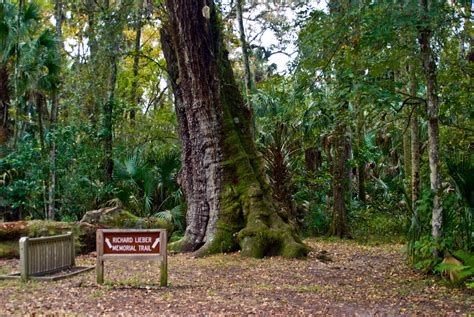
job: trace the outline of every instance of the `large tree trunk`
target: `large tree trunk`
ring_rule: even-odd
[[[8,111],[10,102],[10,91],[8,86],[9,76],[8,70],[6,64],[1,64],[0,67],[0,158],[4,156],[3,152],[9,137],[10,132],[9,125]]]
[[[162,30],[161,39],[174,93],[179,133],[182,144],[182,169],[179,179],[187,200],[187,226],[184,238],[174,246],[183,251],[197,251],[197,255],[241,249],[244,256],[261,257],[267,255],[280,254],[287,257],[301,257],[307,253],[307,249],[297,236],[293,227],[284,221],[273,204],[270,188],[266,181],[262,160],[259,156],[252,138],[250,118],[251,114],[245,106],[236,82],[227,56],[214,3],[210,1],[208,6],[185,0],[166,0],[169,17],[167,24]]]
[[[431,189],[434,194],[433,200],[432,223],[432,235],[435,240],[439,240],[442,236],[442,223],[443,225],[441,198],[441,183],[439,167],[439,139],[438,116],[438,100],[436,82],[436,65],[434,59],[434,55],[430,43],[432,31],[425,27],[421,29],[419,40],[423,67],[426,79],[427,108],[428,122],[429,163],[430,167],[430,171]],[[422,13],[422,24],[428,24],[428,0],[420,0],[420,5]],[[435,255],[440,255],[440,250],[434,250]]]

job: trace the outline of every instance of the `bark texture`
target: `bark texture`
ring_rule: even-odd
[[[417,219],[420,218],[416,210],[417,208],[417,202],[420,197],[420,135],[419,128],[418,113],[417,108],[412,110],[412,115],[410,124],[411,126],[411,193],[412,209]],[[410,84],[410,93],[413,97],[417,95],[417,83],[415,71],[414,66],[410,64],[409,69],[411,79]],[[417,107],[418,103],[412,106]]]
[[[316,172],[321,168],[323,159],[322,157],[322,153],[320,149],[316,147],[310,147],[306,149],[305,150],[304,154],[305,162],[305,166],[307,171],[309,175],[313,177],[315,173]]]
[[[113,173],[113,109],[115,98],[115,88],[117,77],[117,57],[115,53],[111,59],[111,68],[109,76],[109,89],[107,99],[103,107],[103,126],[104,158],[104,162],[105,180],[109,183],[112,179]]]
[[[363,155],[365,140],[365,118],[363,108],[359,99],[357,99],[355,104],[356,108],[357,116],[356,138],[357,158],[357,169],[356,169],[358,189],[358,196],[360,201],[365,203],[366,199],[365,181],[366,177],[365,172],[366,163]]]
[[[238,23],[243,60],[244,66],[245,83],[246,91],[246,97],[250,97],[252,93],[253,87],[252,75],[250,67],[249,56],[248,45],[245,33],[245,30],[243,20],[243,0],[236,0],[236,7]]]
[[[334,138],[335,143],[334,146],[333,182],[333,214],[332,223],[330,231],[330,234],[342,238],[349,238],[350,236],[349,230],[347,226],[346,205],[346,195],[348,195],[348,182],[350,181],[349,172],[349,168],[345,165],[349,157],[349,142],[347,141],[346,132],[347,128],[345,123],[341,123],[336,126]]]
[[[439,167],[439,159],[438,155],[439,143],[438,113],[439,103],[436,84],[436,66],[433,53],[430,42],[431,38],[431,31],[426,25],[421,29],[419,40],[420,45],[422,62],[426,80],[427,107],[428,123],[428,133],[429,155],[430,174],[431,188],[434,194],[433,200],[432,223],[432,235],[435,240],[442,238],[442,226],[443,222],[441,200],[441,183]],[[428,0],[420,0],[420,5],[422,13],[422,24],[427,25],[429,12]],[[439,250],[434,250],[435,255],[439,255]]]
[[[244,256],[260,257],[279,254],[288,257],[300,257],[306,255],[307,249],[297,236],[293,227],[286,223],[273,204],[271,191],[266,181],[262,161],[257,152],[251,133],[251,114],[245,105],[235,80],[221,35],[219,22],[213,2],[177,0],[167,0],[166,5],[169,14],[167,23],[161,31],[161,40],[174,94],[179,133],[182,145],[182,170],[178,178],[187,199],[187,226],[184,238],[173,246],[182,251],[197,251],[196,255],[233,251],[240,248]]]
[[[107,18],[106,22],[109,23],[108,33],[105,41],[108,51],[108,61],[107,96],[103,104],[102,128],[104,152],[104,163],[105,181],[109,183],[112,179],[114,166],[113,161],[113,134],[114,130],[113,121],[113,115],[115,100],[115,92],[117,80],[120,49],[120,40],[122,35],[124,22],[124,12],[129,2],[122,2],[116,12],[111,9],[107,0],[106,2],[106,10]]]
[[[329,234],[343,238],[349,238],[350,234],[347,226],[346,207],[347,196],[351,194],[351,189],[352,171],[346,163],[352,154],[352,145],[348,125],[348,117],[349,104],[347,100],[348,96],[336,96],[335,102],[337,107],[336,123],[333,138],[334,161],[332,165],[333,193],[333,208],[332,223]],[[352,86],[351,79],[344,77],[342,70],[335,60],[335,75],[339,83],[335,89],[340,90]],[[345,13],[346,7],[349,3],[346,1],[333,0],[329,1],[329,13],[335,16]],[[346,39],[347,45],[351,45],[348,39]]]
[[[38,129],[39,139],[41,150],[42,155],[44,155],[46,150],[45,146],[44,135],[44,127],[43,120],[44,110],[45,100],[44,96],[40,93],[36,93],[35,98],[37,110],[38,122]]]
[[[134,124],[135,117],[136,111],[139,106],[140,102],[140,98],[138,95],[138,76],[140,59],[141,39],[143,23],[142,19],[143,5],[144,0],[140,0],[138,6],[139,4],[138,13],[138,19],[135,31],[135,45],[134,49],[133,70],[133,80],[131,90],[131,103],[133,107],[130,111],[130,119],[132,124]]]
[[[50,160],[50,167],[48,191],[48,219],[54,219],[55,215],[55,205],[56,183],[56,135],[55,135],[59,109],[59,95],[57,91],[53,91],[51,99],[50,131],[51,137]],[[59,51],[63,48],[62,34],[63,12],[63,4],[62,0],[56,0],[55,5],[56,33],[59,44]]]
[[[411,161],[411,129],[409,129],[412,117],[411,116],[412,110],[406,105],[403,110],[403,115],[405,119],[404,121],[402,133],[403,133],[402,144],[403,142],[403,159],[405,180],[404,181],[407,194],[411,203],[412,200],[410,190],[409,190],[411,182],[411,168],[412,170]]]

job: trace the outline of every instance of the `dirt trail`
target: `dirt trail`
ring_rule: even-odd
[[[65,280],[53,282],[30,282],[24,285],[18,281],[0,281],[0,315],[35,313],[59,315],[63,313],[123,315],[203,314],[328,315],[460,315],[474,313],[474,294],[472,290],[448,288],[435,283],[433,279],[413,272],[404,265],[399,245],[363,246],[350,242],[334,242],[310,240],[305,242],[314,249],[307,260],[289,260],[281,258],[268,258],[261,260],[242,258],[238,254],[218,255],[196,260],[189,255],[171,255],[169,259],[169,274],[170,288],[159,288],[159,269],[156,264],[145,262],[106,262],[106,284],[102,286],[95,285],[95,271]],[[17,270],[18,260],[0,260],[0,273]],[[93,264],[95,259],[92,255],[79,257],[78,265]]]

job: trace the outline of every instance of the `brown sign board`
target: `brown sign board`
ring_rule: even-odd
[[[97,276],[97,283],[102,285],[104,278],[104,260],[153,260],[160,261],[160,268],[161,276],[160,283],[163,287],[167,285],[167,232],[163,229],[99,229],[96,234],[97,256],[97,262],[96,266]]]
[[[131,231],[129,232],[104,232],[103,237],[103,246],[104,254],[153,254],[160,255],[160,232],[136,231]]]

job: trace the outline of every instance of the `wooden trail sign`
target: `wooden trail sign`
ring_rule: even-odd
[[[96,266],[97,278],[97,283],[101,285],[104,281],[104,260],[143,260],[160,261],[160,286],[167,286],[167,232],[163,229],[99,229],[96,234],[97,258]]]

